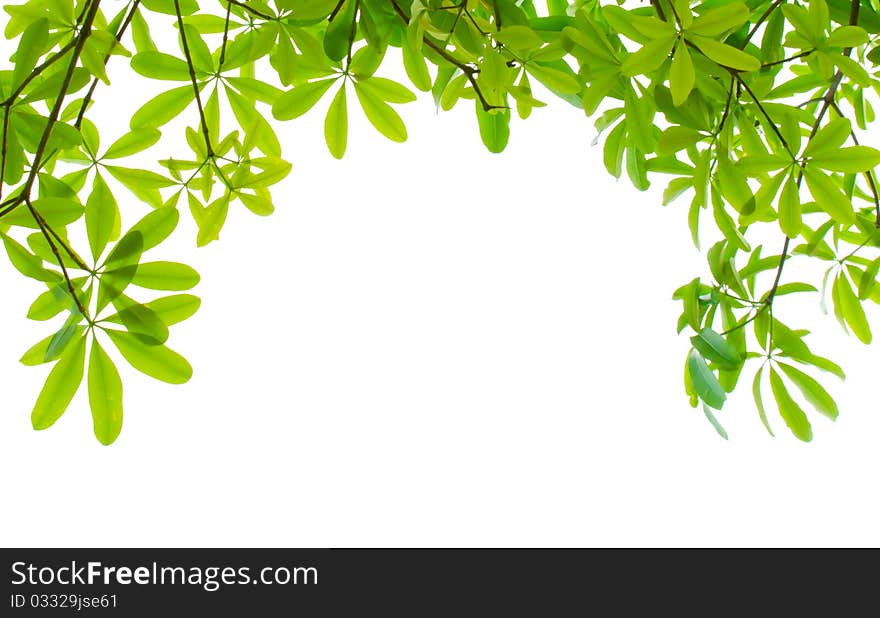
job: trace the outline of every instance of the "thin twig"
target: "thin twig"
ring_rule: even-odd
[[[25,202],[45,238],[61,269],[68,289],[76,304],[78,309],[82,315],[88,319],[86,310],[77,294],[62,257],[55,244],[50,233],[48,225],[40,214],[36,210],[33,206],[30,199],[26,197]]]
[[[227,0],[227,8],[225,16],[224,28],[222,42],[221,51],[218,62],[220,69],[224,63],[227,49],[231,17],[231,11],[232,3]]]
[[[96,76],[93,80],[81,105],[76,119],[74,125],[78,130],[81,126],[87,109],[90,105],[99,81]],[[130,25],[139,7],[141,0],[134,0],[130,9],[116,33],[115,38],[117,43],[120,43],[125,32]],[[106,66],[111,56],[112,48],[105,56],[103,60],[104,67]]]
[[[191,54],[186,35],[179,0],[174,0],[174,5],[180,32],[181,40],[190,78],[194,92],[200,118],[202,132],[204,137],[208,157],[213,157],[213,148],[210,133],[201,98],[200,91]]]
[[[436,43],[426,34],[423,38],[425,44],[446,60],[463,72],[474,90],[479,101],[485,111],[489,111],[493,109],[507,109],[506,106],[492,105],[486,98],[478,84],[476,77],[478,70],[471,66],[458,60],[445,49]],[[396,0],[390,0],[392,7],[401,20],[408,24],[409,18]]]
[[[241,8],[251,14],[262,19],[271,21],[277,19],[277,17],[264,13],[248,5],[247,3],[236,0],[228,0],[228,3],[236,6]]]
[[[741,44],[739,49],[744,49],[757,32],[760,27],[785,0],[775,0],[758,19],[753,26]]]

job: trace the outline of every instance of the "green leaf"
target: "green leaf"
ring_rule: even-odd
[[[864,67],[851,58],[838,54],[832,54],[828,56],[841,73],[856,85],[867,88],[872,85],[872,79]]]
[[[668,56],[676,40],[673,36],[667,38],[655,39],[644,45],[641,49],[627,57],[620,67],[621,73],[629,77],[653,72],[661,66],[668,58]],[[576,82],[577,89],[573,91],[576,93],[580,89]]]
[[[849,173],[856,173],[870,171],[880,163],[880,150],[868,146],[861,145],[838,149],[833,152],[824,152],[820,154],[816,154],[811,158],[811,163],[829,171]]]
[[[160,244],[174,231],[179,221],[179,212],[174,206],[165,206],[146,215],[128,231],[129,235],[139,234],[141,242],[141,252],[144,252]]]
[[[756,71],[761,68],[761,62],[753,56],[731,46],[706,37],[695,35],[689,35],[688,39],[695,45],[710,59],[722,66],[745,72]]]
[[[338,3],[338,0],[299,0],[295,2],[288,2],[289,6],[283,7],[289,9],[293,18],[307,25],[325,19],[334,9]]]
[[[707,37],[716,37],[739,27],[749,19],[750,9],[743,2],[729,2],[718,7],[707,11],[694,19],[688,31]]]
[[[664,130],[659,139],[657,146],[657,153],[660,155],[668,155],[673,154],[689,147],[707,136],[699,131],[686,127],[678,125],[673,125]]]
[[[143,252],[143,236],[138,230],[129,230],[117,243],[104,263],[105,270],[110,271],[128,266],[137,264]]]
[[[719,367],[727,369],[736,369],[742,362],[742,360],[734,347],[724,339],[724,337],[710,328],[708,327],[702,329],[699,333],[691,338],[691,343],[701,354],[705,358],[717,364]]]
[[[336,82],[336,77],[307,83],[296,86],[278,97],[272,107],[272,113],[277,120],[290,120],[301,116],[311,109],[323,96],[332,84]]]
[[[371,93],[362,89],[359,84],[355,82],[355,92],[366,117],[377,130],[390,140],[397,142],[404,142],[407,138],[406,128],[401,118],[392,107]]]
[[[779,201],[779,222],[781,230],[790,238],[798,238],[802,227],[802,221],[801,204],[799,196],[799,192],[795,180],[789,175],[783,185]]]
[[[132,283],[141,287],[155,290],[182,291],[188,290],[194,287],[199,283],[200,277],[196,271],[187,265],[174,262],[160,261],[139,264]]]
[[[603,148],[603,163],[608,173],[616,178],[620,178],[622,171],[622,165],[625,148],[626,126],[626,122],[622,121],[615,126],[607,136]]]
[[[49,38],[49,24],[47,18],[41,18],[31,22],[20,36],[18,48],[14,56],[14,67],[12,77],[12,84],[19,85],[34,69],[41,54],[45,52]]]
[[[182,81],[190,81],[189,68],[186,61],[174,56],[156,51],[144,51],[133,56],[131,60],[131,66],[134,71],[145,77],[161,80]]]
[[[868,42],[869,38],[867,33],[862,27],[848,25],[844,25],[835,29],[825,40],[825,45],[831,47],[857,47]]]
[[[188,381],[192,375],[192,369],[189,363],[180,355],[163,345],[152,345],[150,339],[145,339],[134,334],[112,330],[105,331],[122,355],[131,366],[145,374],[158,380],[174,384],[182,384]]]
[[[103,445],[110,445],[115,441],[121,432],[123,417],[122,394],[122,383],[118,372],[113,362],[95,339],[91,348],[88,372],[88,392],[93,421],[94,434]]]
[[[869,324],[863,306],[854,292],[849,282],[844,274],[840,273],[836,278],[834,282],[833,292],[839,301],[839,307],[837,307],[853,332],[862,343],[869,344],[872,339],[872,335]]]
[[[777,364],[788,377],[798,388],[806,400],[819,412],[832,420],[836,420],[839,414],[838,408],[836,403],[830,395],[816,380],[807,374],[793,366],[785,363],[778,362]]]
[[[49,226],[56,229],[65,227],[81,218],[84,212],[83,206],[79,202],[67,197],[47,196],[33,201],[32,206],[43,218]],[[36,229],[41,229],[35,218],[25,204],[21,204],[14,210],[3,217],[0,221],[5,224]]]
[[[654,105],[649,94],[638,97],[633,87],[628,85],[625,89],[624,98],[625,121],[627,126],[628,140],[644,153],[652,152],[656,144],[653,121],[654,113]]]
[[[787,294],[805,292],[814,292],[818,291],[816,287],[807,283],[797,282],[792,282],[779,285],[776,289],[775,296],[776,297],[782,296]]]
[[[758,369],[755,375],[752,386],[752,392],[756,407],[759,413],[760,420],[771,437],[775,437],[766,415],[766,413],[761,392],[761,385],[760,383],[763,370],[763,366]]]
[[[176,3],[172,0],[142,0],[143,5],[150,10],[173,16],[177,14],[178,6],[182,16],[188,16],[198,11],[199,7],[197,0],[180,0]]]
[[[380,77],[373,76],[359,81],[359,87],[365,91],[389,103],[402,104],[416,101],[416,95],[403,85],[392,80]]]
[[[121,296],[114,302],[121,311],[101,321],[107,321],[124,325],[129,332],[143,337],[151,345],[158,345],[166,342],[169,336],[168,327],[154,311],[145,305],[136,302],[125,296]]]
[[[65,412],[77,391],[82,380],[84,372],[85,352],[85,337],[80,337],[77,341],[67,348],[49,374],[36,402],[31,415],[32,424],[35,430],[42,430],[51,427]]]
[[[65,331],[67,335],[63,345],[57,345],[57,337],[58,333],[54,333],[41,340],[33,346],[21,357],[20,362],[26,366],[35,366],[51,362],[57,360],[71,341],[75,341],[84,335],[85,331],[85,326],[76,325],[72,328]],[[54,345],[53,346],[50,353],[50,345]]]
[[[241,188],[265,188],[280,181],[288,175],[291,169],[291,164],[284,160],[277,157],[261,157],[251,159],[250,163],[252,167],[256,167],[262,170],[257,173],[250,171],[239,181],[238,186]]]
[[[491,153],[500,153],[506,148],[510,135],[510,110],[499,110],[485,111],[481,103],[477,100],[476,105],[476,111],[481,138],[484,144]]]
[[[340,159],[343,157],[347,147],[348,129],[347,97],[344,83],[334,97],[327,111],[325,118],[324,129],[325,141],[330,152],[335,158]]]
[[[690,55],[685,44],[681,42],[676,48],[670,69],[669,78],[670,87],[673,103],[676,107],[681,106],[687,99],[694,86],[696,78],[693,63]]]
[[[835,221],[848,225],[855,223],[855,216],[852,204],[839,186],[826,173],[808,164],[804,169],[804,175],[809,189],[818,206],[832,217]]]
[[[240,200],[250,211],[259,216],[266,216],[270,215],[274,212],[275,208],[271,200],[268,196],[238,192],[237,196]]]
[[[533,63],[529,63],[526,67],[527,72],[534,77],[545,86],[555,93],[564,95],[566,94],[575,95],[581,92],[582,86],[575,77],[561,70]]]
[[[199,231],[197,237],[197,246],[204,246],[213,241],[219,239],[219,234],[225,223],[228,214],[229,202],[229,196],[223,196],[214,201],[200,212],[197,216],[195,210],[190,208],[197,220]]]
[[[186,36],[187,43],[195,70],[199,72],[208,73],[212,73],[214,69],[214,64],[210,50],[197,29],[191,25],[185,24],[183,30],[180,34],[181,37]]]
[[[880,257],[871,262],[864,272],[859,282],[858,289],[858,298],[861,300],[866,300],[870,295],[876,283],[877,276],[880,271]]]
[[[191,85],[178,87],[159,94],[142,105],[133,115],[130,121],[130,128],[135,129],[160,127],[181,114],[195,99],[195,94]]]
[[[385,50],[376,48],[371,45],[366,45],[358,50],[353,54],[351,63],[348,68],[351,74],[357,79],[364,79],[368,78],[374,74],[381,64],[384,58]]]
[[[121,137],[108,148],[107,152],[103,155],[102,159],[113,159],[126,157],[143,151],[155,144],[161,138],[161,132],[155,128],[149,127],[134,129]]]
[[[701,354],[696,350],[692,350],[688,358],[688,371],[694,387],[700,399],[713,409],[721,409],[726,399],[726,394],[718,380],[714,374],[709,368]]]
[[[10,237],[4,234],[0,234],[11,263],[19,272],[27,277],[46,282],[55,282],[62,278],[57,273],[46,270],[42,265],[42,260],[28,251],[21,245]]]
[[[833,154],[843,145],[850,136],[852,130],[850,121],[845,117],[840,117],[832,120],[818,130],[810,140],[803,152],[803,157],[809,157],[818,154]]]
[[[119,224],[119,211],[117,203],[112,193],[100,174],[96,174],[94,179],[93,188],[86,205],[86,226],[88,239],[93,258],[97,262]]]
[[[49,320],[65,310],[72,308],[73,302],[65,283],[61,283],[50,286],[50,289],[43,293],[33,302],[28,311],[27,315],[28,319],[39,321]]]
[[[171,326],[187,319],[196,313],[200,307],[201,301],[198,297],[188,294],[178,294],[159,298],[149,302],[146,306],[150,308],[167,326]]]
[[[405,40],[402,45],[402,53],[405,71],[408,77],[415,87],[424,92],[430,91],[432,86],[432,80],[423,54],[415,50],[408,40]]]
[[[152,171],[147,170],[108,165],[106,168],[115,179],[130,189],[158,189],[167,187],[176,184],[174,180]]]
[[[284,91],[262,81],[256,79],[240,77],[230,77],[224,76],[225,82],[241,93],[242,96],[251,101],[261,101],[270,105],[274,104]]]
[[[711,424],[716,431],[723,439],[728,440],[728,435],[726,431],[717,419],[715,415],[712,411],[710,407],[704,402],[702,407],[704,414]]]
[[[323,40],[323,45],[326,55],[333,60],[340,61],[349,53],[350,45],[350,38],[354,33],[353,25],[357,4],[357,0],[343,0],[343,4],[328,27]]]
[[[781,416],[795,437],[805,442],[811,441],[813,436],[811,426],[804,412],[798,405],[790,395],[778,373],[771,367],[770,374],[770,385]]]
[[[527,26],[519,25],[512,25],[506,26],[493,35],[495,39],[507,47],[522,50],[526,50],[542,46],[542,40],[532,29]]]

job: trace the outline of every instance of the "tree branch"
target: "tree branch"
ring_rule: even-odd
[[[80,313],[88,320],[88,314],[77,294],[62,257],[49,231],[51,229],[43,218],[32,205],[30,198],[26,198],[25,202],[27,206],[39,227],[58,263],[62,271],[68,290],[73,298]]]
[[[187,62],[190,79],[192,84],[199,113],[202,132],[204,137],[208,157],[213,157],[214,153],[203,105],[201,100],[200,89],[198,84],[194,66],[185,31],[179,0],[174,0],[175,11],[180,32],[181,40],[186,62]]]
[[[741,44],[739,49],[744,49],[755,35],[760,27],[785,0],[775,0],[757,20]]]
[[[76,118],[74,125],[78,130],[81,126],[87,109],[90,105],[99,81],[96,76],[93,80],[85,97]],[[140,5],[141,0],[134,0],[132,6],[119,28],[115,36],[116,42],[119,43],[124,35]],[[105,56],[103,62],[106,67],[112,53],[108,52]]]
[[[277,19],[276,17],[259,11],[250,6],[245,2],[241,2],[237,0],[227,0],[229,4],[234,5],[240,8],[253,15],[269,21]]]
[[[504,106],[493,105],[489,103],[478,84],[475,76],[478,72],[477,69],[469,65],[458,60],[442,47],[436,43],[426,34],[422,37],[425,44],[443,58],[463,72],[474,90],[477,97],[485,111],[489,111],[493,109],[508,109]],[[396,0],[390,0],[392,7],[399,17],[407,24],[409,23],[409,18],[400,6]]]
[[[9,213],[29,198],[41,167],[50,136],[55,125],[58,121],[63,103],[71,84],[74,72],[86,41],[90,35],[91,31],[101,0],[91,0],[84,11],[85,16],[83,25],[77,37],[70,62],[57,97],[51,109],[46,126],[42,134],[34,155],[33,161],[22,191],[14,198],[3,203],[1,207],[5,207],[0,213],[0,217]]]

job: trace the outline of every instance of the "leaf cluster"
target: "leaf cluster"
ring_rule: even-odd
[[[829,303],[841,326],[866,344],[873,338],[867,305],[880,302],[880,209],[875,172],[880,152],[864,139],[875,118],[880,20],[872,0],[651,0],[650,4],[585,0],[130,0],[32,0],[7,6],[6,36],[18,42],[8,70],[0,71],[0,236],[12,266],[41,287],[27,314],[30,319],[57,322],[50,334],[23,355],[25,365],[53,364],[31,415],[35,429],[49,428],[64,412],[85,380],[97,438],[106,445],[117,439],[123,422],[119,361],[170,384],[188,381],[193,369],[167,345],[170,327],[194,315],[201,301],[189,293],[200,278],[188,265],[144,257],[175,231],[182,209],[197,223],[199,247],[218,240],[232,207],[266,217],[275,210],[271,189],[292,171],[275,130],[277,123],[322,115],[325,146],[338,159],[348,150],[350,114],[363,114],[379,134],[396,143],[408,140],[402,107],[426,92],[440,111],[468,104],[481,141],[492,154],[505,150],[513,127],[556,98],[592,117],[603,142],[603,165],[614,178],[626,177],[640,192],[665,177],[664,204],[686,203],[691,236],[698,247],[709,237],[705,268],[673,294],[683,309],[677,327],[691,335],[683,379],[687,397],[725,438],[718,415],[747,365],[755,367],[750,386],[760,418],[772,435],[765,402],[772,398],[785,425],[802,441],[813,437],[805,406],[833,420],[839,409],[812,371],[844,377],[839,365],[808,348],[806,330],[787,325],[775,302],[785,296]],[[116,71],[131,71],[154,85],[156,95],[132,109],[128,131],[109,140],[91,110],[94,99],[124,99],[110,80]],[[815,282],[787,280],[785,265],[796,258],[822,267]],[[167,153],[164,137],[182,130],[188,151]],[[755,240],[777,233],[781,249],[773,253]],[[406,79],[386,70],[389,59],[402,61]]]

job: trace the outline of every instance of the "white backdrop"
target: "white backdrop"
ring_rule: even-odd
[[[793,325],[815,327],[812,348],[842,362],[849,375],[844,385],[825,377],[842,408],[836,425],[814,414],[815,442],[798,443],[774,416],[775,441],[761,428],[746,381],[720,415],[732,439],[720,440],[699,410],[689,408],[680,383],[688,341],[674,332],[679,306],[669,298],[677,286],[704,272],[703,260],[690,244],[683,202],[661,209],[658,184],[647,195],[609,177],[601,167],[601,147],[589,146],[596,133],[580,111],[557,102],[515,125],[509,150],[497,157],[482,149],[470,105],[436,116],[429,96],[401,109],[411,136],[406,146],[391,144],[372,130],[351,99],[352,137],[345,161],[333,161],[322,144],[322,107],[279,131],[294,173],[275,190],[278,212],[266,220],[235,208],[219,242],[197,251],[189,213],[161,257],[189,262],[202,273],[203,308],[191,322],[173,328],[169,344],[189,358],[197,371],[191,383],[176,388],[124,370],[126,418],[122,437],[109,449],[93,439],[85,388],[55,427],[39,434],[30,428],[29,413],[48,368],[23,368],[16,359],[52,327],[23,317],[40,287],[3,267],[0,444],[0,546],[283,546],[878,545],[878,481],[877,349],[860,346],[813,306],[799,312]],[[119,91],[98,90],[99,113],[108,144],[123,132],[132,107],[152,95],[157,86],[118,78]],[[143,206],[122,204],[130,225]]]

